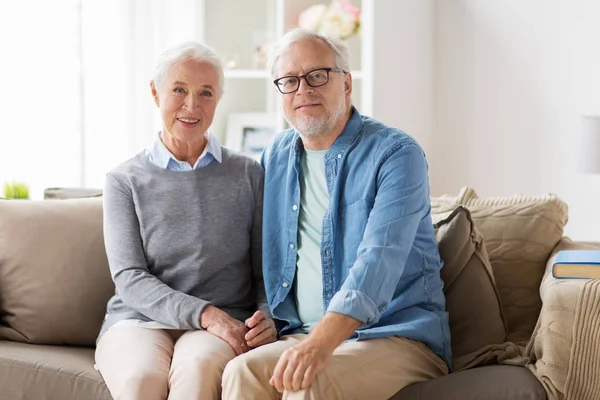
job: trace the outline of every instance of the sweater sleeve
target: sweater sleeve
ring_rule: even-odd
[[[149,272],[142,242],[136,204],[133,198],[131,188],[119,180],[112,172],[107,175],[103,199],[104,214],[103,219],[105,244],[111,275],[116,287],[116,291],[121,300],[128,306],[154,321],[165,324],[177,329],[200,329],[200,315],[209,302],[186,294],[171,288]]]

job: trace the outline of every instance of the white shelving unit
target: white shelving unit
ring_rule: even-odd
[[[225,94],[218,107],[211,129],[224,144],[227,140],[228,116],[234,113],[262,113],[276,116],[273,123],[277,132],[287,127],[279,102],[279,94],[273,84],[270,72],[266,70],[266,66],[257,62],[256,49],[267,40],[274,41],[279,38],[287,31],[297,26],[298,16],[305,9],[316,4],[329,4],[329,0],[199,0],[198,6],[202,8],[205,24],[199,40],[213,47],[223,59],[225,79]],[[361,29],[359,33],[346,41],[351,54],[352,75],[354,80],[353,102],[363,114],[371,115],[373,104],[373,13],[376,0],[348,0],[361,9]]]

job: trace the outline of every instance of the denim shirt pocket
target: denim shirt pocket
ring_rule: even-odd
[[[369,197],[366,197],[347,205],[342,206],[340,210],[340,215],[342,220],[362,211],[364,213],[367,209],[367,218],[369,213],[373,206],[374,201],[375,200]]]

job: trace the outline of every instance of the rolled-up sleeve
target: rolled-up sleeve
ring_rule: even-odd
[[[383,159],[377,174],[377,190],[372,210],[369,215],[364,234],[357,251],[357,257],[340,289],[332,298],[326,311],[344,314],[362,322],[361,329],[377,323],[391,301],[400,278],[404,271],[408,256],[414,244],[419,226],[429,208],[429,195],[428,170],[424,153],[416,143],[411,141],[406,143],[398,143]]]

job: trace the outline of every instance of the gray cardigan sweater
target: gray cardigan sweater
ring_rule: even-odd
[[[261,250],[263,170],[257,162],[239,153],[223,148],[222,163],[214,162],[203,168],[185,172],[163,169],[151,163],[143,152],[116,168],[107,175],[104,193],[104,237],[111,275],[116,287],[115,295],[108,302],[106,315],[100,334],[119,321],[129,319],[159,322],[177,329],[200,329],[200,313],[210,303],[242,322],[258,309],[268,312],[262,276]]]

